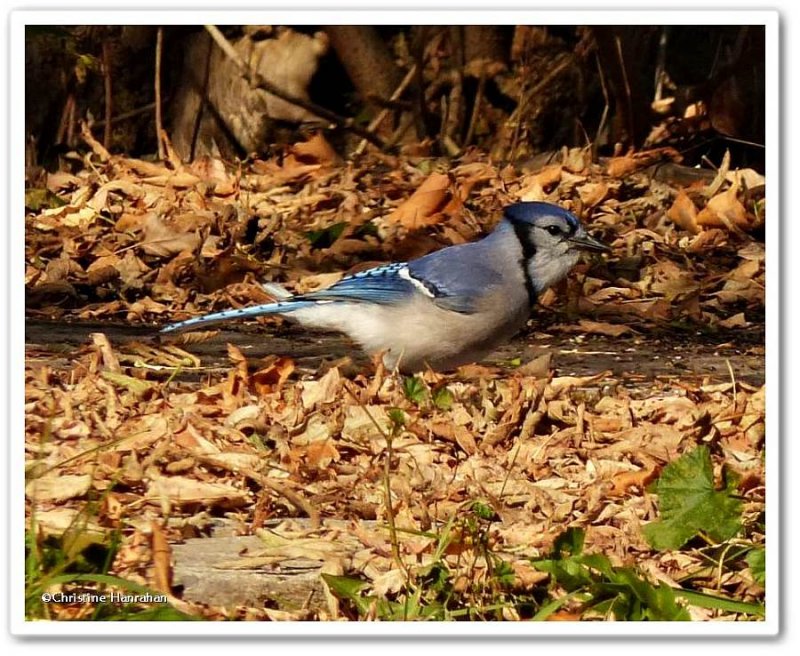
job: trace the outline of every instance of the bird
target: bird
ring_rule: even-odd
[[[490,234],[476,241],[452,245],[410,261],[389,263],[346,276],[327,288],[293,296],[280,285],[269,283],[264,287],[277,299],[271,303],[222,311],[168,325],[160,332],[170,333],[233,320],[276,314],[307,327],[344,333],[370,355],[382,354],[384,366],[407,374],[425,370],[446,371],[480,361],[526,326],[538,295],[567,276],[584,251],[607,252],[612,249],[588,234],[576,216],[558,205],[538,200],[512,203],[504,208],[502,217]]]

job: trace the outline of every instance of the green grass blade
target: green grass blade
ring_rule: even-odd
[[[570,600],[584,594],[579,589],[549,602],[541,607],[537,613],[531,618],[531,621],[545,621],[548,617],[554,613]]]
[[[765,615],[765,607],[761,604],[757,604],[737,601],[694,591],[690,591],[681,589],[675,589],[675,597],[683,597],[689,604],[705,608],[763,616]]]

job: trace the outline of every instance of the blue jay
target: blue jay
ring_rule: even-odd
[[[537,295],[564,278],[579,259],[581,250],[606,251],[611,249],[588,234],[573,214],[555,205],[543,202],[518,202],[505,208],[502,219],[491,233],[479,241],[451,246],[414,260],[383,265],[345,277],[328,288],[295,296],[275,284],[265,287],[279,299],[275,303],[223,311],[169,325],[162,332],[182,330],[230,320],[276,314],[310,327],[344,332],[370,354],[382,353],[385,365],[408,373],[430,367],[436,370],[446,370],[481,359],[525,326]]]

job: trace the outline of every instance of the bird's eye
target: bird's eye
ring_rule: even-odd
[[[561,234],[561,230],[558,226],[554,225],[550,225],[545,228],[548,233],[552,236],[558,236]]]

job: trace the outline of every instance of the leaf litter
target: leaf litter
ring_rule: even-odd
[[[531,563],[546,556],[566,527],[584,529],[586,550],[607,556],[615,567],[638,565],[653,577],[677,585],[691,575],[694,588],[763,603],[763,590],[746,567],[732,567],[724,581],[704,570],[708,557],[702,545],[656,551],[646,539],[661,518],[658,482],[674,461],[703,447],[708,455],[704,484],[708,494],[718,494],[722,472],[741,500],[747,540],[764,546],[757,519],[764,509],[765,388],[734,379],[653,381],[643,399],[621,385],[588,402],[577,392],[607,382],[608,371],[589,376],[555,375],[550,358],[513,367],[468,366],[452,374],[423,373],[411,382],[389,371],[328,360],[312,373],[299,369],[291,353],[256,362],[242,349],[229,345],[227,371],[203,373],[202,385],[182,379],[192,369],[202,372],[204,356],[191,353],[198,335],[177,344],[116,341],[111,330],[97,333],[60,366],[35,357],[26,364],[26,509],[48,531],[59,531],[93,499],[92,530],[102,532],[123,525],[123,543],[111,571],[136,583],[165,585],[163,543],[209,533],[211,517],[228,517],[256,529],[255,515],[281,521],[257,566],[298,558],[316,562],[328,573],[359,575],[379,597],[398,593],[412,569],[419,572],[443,559],[458,580],[488,578],[491,565],[470,541],[453,535],[443,553],[438,536],[475,500],[483,500],[496,516],[488,532],[494,553],[509,565],[512,584],[525,589],[546,579]],[[210,158],[190,165],[138,161],[109,154],[90,137],[86,168],[50,176],[46,188],[60,200],[26,214],[26,283],[29,318],[161,324],[214,310],[270,300],[269,282],[298,290],[380,262],[415,257],[443,246],[475,239],[492,227],[502,205],[521,199],[556,201],[574,209],[615,251],[608,260],[581,264],[569,281],[543,295],[539,314],[557,317],[537,328],[553,334],[594,334],[623,339],[689,325],[693,331],[748,331],[764,323],[764,244],[749,236],[763,224],[765,207],[753,173],[726,171],[708,186],[672,187],[648,177],[645,166],[675,153],[653,152],[594,164],[583,149],[562,152],[560,162],[535,170],[498,166],[476,151],[453,163],[402,156],[341,163],[320,135],[275,157],[233,169]],[[327,610],[208,609],[182,603],[207,617],[340,619],[342,610],[329,594]],[[701,619],[730,619],[730,612],[698,613]],[[280,320],[262,318],[260,324],[279,330]],[[330,520],[347,520],[347,531]]]

